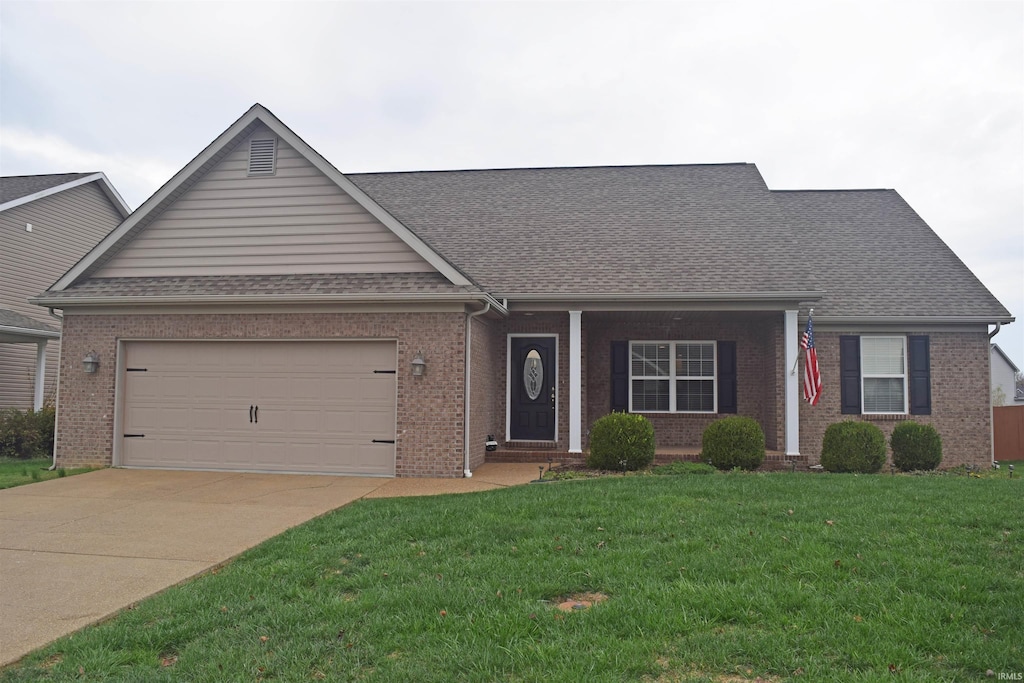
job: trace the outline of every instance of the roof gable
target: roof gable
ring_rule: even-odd
[[[0,212],[89,183],[95,182],[116,210],[125,218],[132,212],[113,186],[102,172],[74,173],[0,177]]]
[[[93,273],[97,278],[195,276],[437,272],[433,266],[288,143],[277,139],[272,130],[260,123],[186,190],[134,233],[133,237]],[[273,154],[260,157],[269,171],[252,172],[250,142],[259,150],[271,150]]]
[[[257,103],[154,194],[135,212],[53,285],[51,291],[61,291],[77,281],[95,274],[134,239],[144,228],[158,218],[236,148],[239,143],[249,137],[261,127],[266,127],[370,214],[434,269],[441,273],[454,285],[469,285],[471,281],[443,257],[371,199],[264,107]]]

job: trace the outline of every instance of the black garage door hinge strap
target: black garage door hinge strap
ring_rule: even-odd
[[[126,368],[126,372],[144,372],[148,371],[148,368]]]
[[[372,443],[379,443],[396,444],[395,440],[386,440],[374,439],[373,438]]]
[[[373,370],[374,374],[395,374],[398,372],[395,370]]]
[[[124,433],[123,438],[141,438],[145,437],[145,434],[125,434]]]

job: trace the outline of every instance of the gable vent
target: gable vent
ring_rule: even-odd
[[[276,157],[276,139],[254,139],[250,140],[248,175],[271,175],[275,173]]]

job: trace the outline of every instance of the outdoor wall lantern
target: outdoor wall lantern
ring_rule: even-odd
[[[419,351],[411,362],[412,375],[415,377],[419,377],[424,375],[426,364],[425,360],[424,360],[422,351]]]
[[[83,358],[83,366],[85,373],[92,374],[96,372],[100,362],[98,354],[94,351],[92,351]]]

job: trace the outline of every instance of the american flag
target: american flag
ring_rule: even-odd
[[[801,340],[801,345],[805,350],[804,378],[803,383],[803,398],[812,405],[816,405],[819,401],[822,387],[820,374],[818,366],[817,355],[814,343],[813,326],[811,315],[809,315],[806,329]]]

